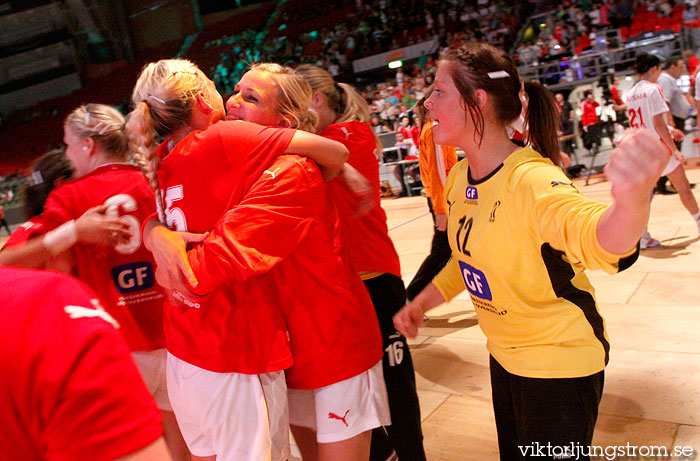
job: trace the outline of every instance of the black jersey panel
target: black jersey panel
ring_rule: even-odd
[[[591,326],[595,336],[603,346],[605,353],[605,364],[607,365],[609,358],[609,343],[605,337],[603,320],[596,307],[596,303],[591,293],[579,289],[574,286],[571,281],[575,274],[572,266],[563,259],[564,252],[553,249],[547,242],[541,246],[541,254],[549,275],[553,290],[557,296],[566,299],[581,309],[586,319]]]

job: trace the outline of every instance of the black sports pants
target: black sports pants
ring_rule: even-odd
[[[576,459],[576,451],[568,458],[567,453],[553,448],[579,446],[585,448],[578,460],[588,460],[588,448],[591,444],[604,382],[604,371],[586,377],[553,379],[525,378],[507,372],[494,358],[490,356],[490,367],[493,403],[498,435],[500,458],[503,461],[521,460]]]
[[[392,422],[391,426],[386,427],[386,434],[381,426],[373,431],[370,461],[384,461],[393,447],[401,461],[422,461],[426,459],[424,451],[419,402],[416,389],[414,368],[406,338],[395,329],[393,322],[393,315],[404,306],[406,298],[403,280],[394,274],[386,274],[364,281],[374,305],[382,333],[384,350],[383,369],[388,396]]]

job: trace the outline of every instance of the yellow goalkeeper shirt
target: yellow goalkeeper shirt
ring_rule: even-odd
[[[497,361],[511,374],[536,378],[565,378],[587,376],[603,370],[608,361],[609,345],[604,322],[595,301],[594,290],[584,272],[584,268],[601,269],[612,274],[628,267],[637,259],[638,249],[622,256],[609,253],[597,241],[597,224],[607,206],[584,197],[558,167],[528,146],[513,152],[498,169],[477,182],[469,178],[467,159],[458,163],[452,170],[445,185],[445,196],[448,213],[448,233],[453,259],[432,281],[448,301],[466,288],[469,292],[481,327],[488,339],[487,348]]]

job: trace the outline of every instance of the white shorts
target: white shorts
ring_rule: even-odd
[[[151,351],[140,351],[132,352],[132,357],[149,391],[154,398],[159,409],[163,411],[173,411],[168,397],[166,373],[166,357],[167,352],[164,348]]]
[[[282,371],[258,375],[249,375],[234,373],[217,373],[199,368],[168,354],[167,369],[168,390],[178,424],[192,455],[203,457],[217,455],[217,460],[287,460],[290,455],[286,381]]]
[[[665,176],[667,175],[676,169],[680,164],[679,160],[673,155],[672,155],[667,165],[661,175],[661,176]]]
[[[379,361],[376,365],[366,371],[346,380],[322,388],[311,390],[288,390],[289,402],[289,417],[291,425],[303,427],[316,431],[317,443],[331,443],[349,439],[369,430],[382,426],[390,425],[391,421],[386,388],[383,375],[382,361]]]

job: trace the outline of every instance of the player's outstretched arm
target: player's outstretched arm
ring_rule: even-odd
[[[434,283],[430,283],[411,301],[410,301],[393,317],[394,325],[398,331],[408,338],[414,338],[418,333],[418,329],[422,323],[425,313],[429,310],[445,302],[445,299]]]
[[[76,242],[95,244],[104,244],[112,246],[129,239],[130,235],[127,225],[116,217],[105,214],[105,206],[99,206],[87,210],[79,219],[69,221],[42,236],[31,239],[23,246],[4,248],[0,254],[0,265],[30,268],[44,268],[51,258],[64,252],[72,247]]]
[[[647,225],[650,209],[650,199],[653,188],[670,158],[670,152],[651,132],[639,129],[631,129],[623,134],[617,148],[612,152],[609,163],[605,166],[605,174],[612,184],[611,192],[614,202],[602,216],[597,227],[598,241],[604,249],[614,254],[624,254],[634,249]]]

